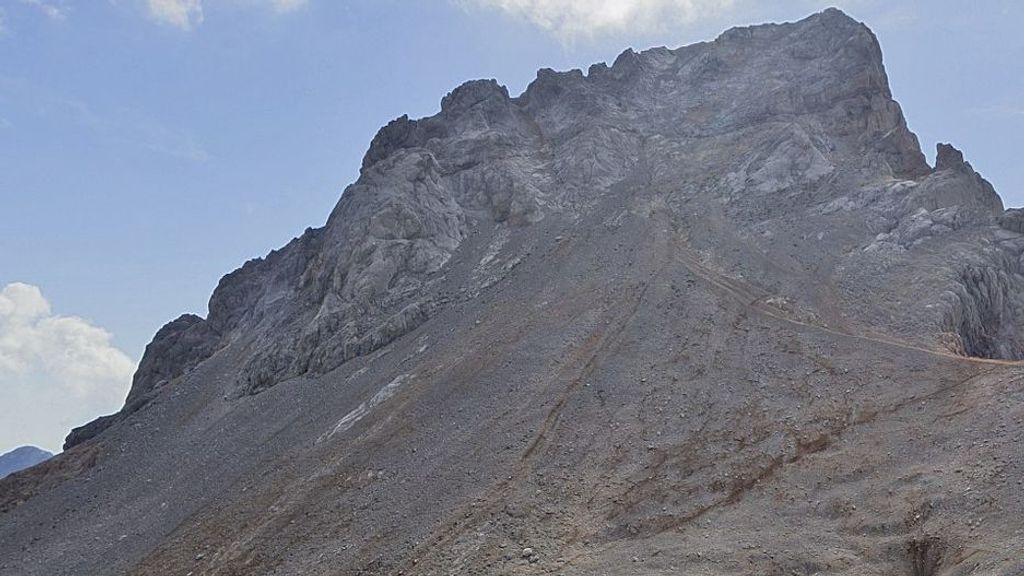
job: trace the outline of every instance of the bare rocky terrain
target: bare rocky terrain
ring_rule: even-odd
[[[878,41],[866,27],[832,8],[798,22],[731,29],[712,42],[621,54],[613,64],[563,72],[546,70],[517,98],[493,80],[469,81],[444,97],[437,116],[392,121],[373,138],[358,180],[346,189],[326,225],[225,276],[211,298],[208,317],[184,316],[162,328],[146,351],[124,410],[72,432],[63,455],[0,482],[0,575],[507,575],[810,574],[934,576],[1024,574],[1024,212],[1005,209],[995,191],[952,146],[940,145],[930,166],[889,90]]]

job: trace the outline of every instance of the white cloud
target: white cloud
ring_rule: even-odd
[[[463,3],[497,9],[513,16],[522,18],[567,42],[578,38],[626,31],[644,33],[662,31],[673,26],[691,24],[707,17],[719,16],[734,6],[736,0],[463,0]]]
[[[0,291],[0,453],[20,444],[35,444],[50,450],[59,450],[65,436],[71,427],[80,425],[100,415],[116,411],[123,404],[136,365],[126,354],[113,346],[109,332],[78,317],[56,315],[38,287],[22,283],[10,283]]]
[[[160,22],[174,26],[188,31],[203,21],[203,10],[201,0],[147,0],[147,6],[151,17]]]
[[[146,0],[149,13],[152,18],[159,22],[177,27],[183,30],[191,30],[204,22],[204,7],[207,3],[203,0]],[[230,0],[231,3],[243,8],[256,7],[268,8],[277,13],[284,13],[293,12],[306,6],[308,0]]]

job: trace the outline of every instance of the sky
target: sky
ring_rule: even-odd
[[[469,78],[495,78],[518,95],[542,68],[584,68],[598,61],[611,62],[625,47],[678,46],[712,39],[729,26],[798,19],[832,4],[870,25],[880,39],[893,91],[930,159],[937,141],[952,142],[995,187],[1009,207],[1024,204],[1024,163],[1016,160],[1024,132],[1024,38],[1017,29],[1024,18],[1024,2],[992,0],[966,5],[959,0],[904,1],[720,0],[63,0],[0,0],[0,453],[27,443],[57,452],[68,429],[120,407],[143,349],[159,326],[185,312],[205,315],[208,298],[220,277],[248,260],[281,246],[309,226],[321,226],[346,185],[356,179],[361,158],[377,128],[399,115],[419,117],[437,113],[442,95]]]

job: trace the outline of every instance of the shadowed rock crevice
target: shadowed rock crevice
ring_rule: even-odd
[[[936,576],[943,562],[945,547],[941,539],[933,536],[911,540],[907,545],[907,549],[911,565],[910,576]]]
[[[1021,332],[1024,327],[1024,278],[1017,262],[1005,258],[998,265],[982,266],[968,266],[962,271],[950,294],[954,300],[951,313],[947,317],[945,326],[959,337],[961,353],[970,356],[994,359],[1017,360],[1024,358],[1024,339]]]

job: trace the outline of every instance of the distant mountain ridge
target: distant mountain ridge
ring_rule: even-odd
[[[14,449],[0,456],[0,478],[3,478],[11,474],[28,468],[45,461],[52,457],[52,453],[33,446],[24,446]]]

